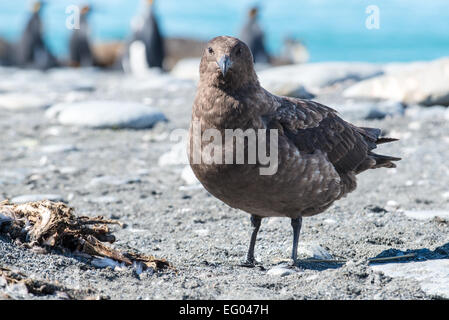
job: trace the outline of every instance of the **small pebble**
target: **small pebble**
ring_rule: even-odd
[[[276,266],[267,271],[267,275],[281,277],[288,276],[288,275],[296,273],[298,271],[296,271],[291,268],[287,267],[287,265],[279,265],[277,266]]]

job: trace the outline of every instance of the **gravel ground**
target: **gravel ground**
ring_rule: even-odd
[[[166,259],[173,264],[177,271],[147,272],[138,275],[132,270],[98,269],[67,254],[52,253],[44,254],[27,249],[0,234],[0,266],[19,271],[31,278],[56,283],[71,289],[79,290],[79,297],[91,296],[116,299],[431,299],[443,296],[426,293],[416,280],[399,277],[392,278],[372,268],[367,259],[380,256],[393,256],[403,253],[416,253],[417,257],[402,262],[449,258],[449,221],[442,218],[418,220],[409,217],[403,212],[415,210],[449,210],[449,126],[444,118],[405,114],[372,121],[349,119],[358,125],[383,128],[390,136],[399,137],[402,141],[380,147],[383,154],[403,157],[397,169],[372,171],[360,175],[358,189],[324,213],[304,220],[300,241],[302,257],[312,256],[319,249],[339,259],[348,259],[347,264],[317,263],[303,263],[294,268],[282,267],[282,262],[290,256],[292,233],[289,219],[273,218],[263,220],[255,255],[262,265],[252,269],[239,266],[244,260],[251,230],[248,214],[228,207],[197,186],[187,186],[181,175],[184,166],[160,166],[157,159],[172,148],[173,142],[162,140],[162,134],[178,128],[187,129],[195,90],[193,82],[179,87],[131,90],[110,84],[120,83],[121,77],[111,73],[96,83],[96,91],[81,93],[87,98],[104,98],[122,100],[144,101],[159,108],[170,120],[149,130],[99,130],[59,125],[45,117],[45,110],[16,111],[0,109],[0,162],[0,198],[4,199],[31,194],[58,194],[81,215],[100,215],[125,222],[127,227],[116,229],[116,248],[131,248]],[[341,87],[334,87],[316,99],[338,108]],[[24,298],[53,299],[59,297],[28,295]],[[0,296],[7,293],[0,283]]]

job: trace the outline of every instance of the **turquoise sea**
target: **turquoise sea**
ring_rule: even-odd
[[[156,9],[164,35],[205,39],[220,35],[237,35],[242,24],[246,17],[246,11],[252,4],[257,4],[262,8],[261,21],[266,33],[269,50],[275,54],[280,52],[284,38],[290,36],[300,39],[306,44],[310,52],[312,61],[369,61],[373,62],[427,60],[449,55],[449,0],[264,0],[156,0]],[[73,4],[89,3],[95,8],[90,20],[92,35],[96,41],[124,40],[130,31],[130,19],[135,16],[141,7],[141,0],[94,0],[88,1],[66,0],[47,0],[48,5],[43,13],[45,36],[53,52],[60,56],[66,55],[69,30],[64,26],[67,18],[66,7]],[[30,0],[0,0],[0,37],[13,41],[18,39],[29,14]],[[379,29],[366,29],[365,22],[369,15],[365,9],[371,5],[376,5],[379,9]]]

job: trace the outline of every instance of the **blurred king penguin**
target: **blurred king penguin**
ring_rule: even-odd
[[[49,51],[44,42],[42,32],[42,23],[40,15],[44,2],[38,1],[33,4],[32,12],[33,12],[27,24],[17,48],[18,52],[17,53],[18,64],[23,67],[28,67],[42,69],[46,69],[57,66],[57,62],[54,56]]]
[[[240,38],[250,49],[253,55],[255,63],[270,63],[270,58],[266,50],[264,42],[264,33],[258,22],[258,18],[259,8],[253,7],[249,12],[249,18],[247,22],[243,27],[240,34]]]
[[[257,21],[258,20],[259,8],[255,7],[249,11],[249,19],[243,27],[240,33],[240,39],[250,48],[254,58],[254,63],[270,63],[270,57],[267,52],[265,48],[264,37],[265,37],[264,33],[262,29]]]
[[[79,29],[74,29],[70,38],[69,48],[70,54],[70,65],[76,67],[89,67],[95,64],[94,54],[93,56],[89,39],[89,35],[88,16],[91,10],[90,6],[85,6],[81,9],[80,16],[80,20]]]
[[[154,11],[154,0],[146,0],[146,9],[144,15],[133,20],[133,34],[128,43],[122,62],[125,71],[135,73],[145,69],[156,67],[163,69],[164,51],[164,42],[160,32],[157,20]]]

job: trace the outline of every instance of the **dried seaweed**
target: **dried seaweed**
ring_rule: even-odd
[[[74,209],[63,203],[57,203],[46,200],[15,205],[6,201],[0,202],[0,233],[6,234],[13,239],[17,239],[29,247],[36,247],[55,248],[74,253],[92,259],[107,258],[126,265],[138,265],[138,268],[144,270],[150,267],[156,271],[166,268],[172,268],[166,260],[131,252],[122,252],[106,245],[105,242],[112,243],[116,240],[112,234],[109,225],[116,225],[123,226],[120,222],[99,217],[93,218],[84,216],[76,217],[73,213]]]

